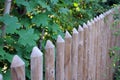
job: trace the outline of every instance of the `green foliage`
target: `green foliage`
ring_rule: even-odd
[[[4,8],[4,4],[5,0],[1,0],[0,3],[0,28],[1,28],[4,23],[6,26],[6,36],[5,36],[2,38],[0,38],[0,64],[1,64],[0,68],[0,72],[5,76],[5,80],[10,80],[10,65],[13,55],[17,54],[18,55],[25,61],[27,74],[26,72],[26,74],[27,80],[30,80],[30,55],[31,51],[34,46],[38,46],[42,47],[41,50],[44,51],[45,42],[49,39],[53,41],[54,44],[58,34],[64,36],[64,32],[67,30],[71,32],[73,27],[78,27],[78,25],[82,25],[83,23],[106,10],[106,0],[68,0],[70,1],[66,0],[13,0],[11,8],[11,12],[10,15],[6,14],[7,15],[3,15]],[[0,35],[2,33],[2,29],[0,29]],[[3,69],[6,65],[7,67],[4,71]],[[108,6],[109,8],[111,7],[109,6]]]
[[[40,25],[44,26],[47,26],[48,24],[49,19],[47,14],[38,14],[34,16],[32,20],[32,23],[36,24],[36,26],[42,26]]]
[[[120,46],[115,46],[111,48],[110,51],[110,57],[114,59],[112,61],[113,63],[112,64],[115,71],[114,72],[114,80],[120,80],[120,54],[119,56],[120,50]],[[114,21],[112,25],[110,27],[111,29],[114,33],[113,34],[116,38],[120,36],[120,28],[118,28],[118,27],[120,23],[120,13],[119,15],[120,12],[118,7],[114,8],[114,10],[115,10],[113,15]],[[118,4],[118,6],[119,6],[119,5]]]
[[[11,16],[7,14],[5,15],[1,17],[0,16],[0,21],[1,21],[5,24],[7,28],[6,27],[6,32],[9,33],[14,34],[12,33],[16,32],[17,29],[19,29],[21,25],[20,24],[19,22],[18,24],[18,18],[16,17]],[[11,28],[12,26],[12,30]]]
[[[18,43],[22,44],[24,46],[29,46],[27,45],[32,46],[36,45],[35,39],[36,40],[40,39],[39,38],[37,35],[37,34],[34,33],[34,29],[30,29],[26,30],[23,30],[19,31],[19,35],[20,37],[18,41]]]

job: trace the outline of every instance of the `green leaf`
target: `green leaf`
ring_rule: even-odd
[[[7,53],[3,50],[3,47],[0,47],[0,57],[4,59],[4,55]]]
[[[15,33],[17,29],[19,29],[21,26],[21,24],[17,23],[9,25],[7,25],[6,32],[7,33]]]
[[[52,4],[57,4],[58,0],[50,0]]]
[[[11,15],[7,14],[2,17],[2,21],[7,25],[11,25],[9,24],[14,23],[18,22],[18,21],[17,17],[9,16]]]
[[[13,58],[13,55],[12,55],[8,53],[6,55],[5,53],[4,59],[5,59],[11,63]]]
[[[25,26],[23,27],[29,28],[31,21],[30,23],[30,19],[26,18],[21,18],[20,24],[21,23],[23,25]]]
[[[49,11],[51,11],[51,9],[49,5],[47,5],[45,1],[38,0],[37,4],[38,3],[42,8],[45,8]]]
[[[1,29],[0,31],[0,35],[2,33]]]
[[[7,28],[6,29],[6,33],[12,33],[17,32],[15,31],[21,27],[20,23],[18,23],[18,21],[17,17],[15,17],[11,16],[7,14],[3,16],[2,19],[1,19],[6,26]]]
[[[59,11],[60,13],[67,14],[69,11],[69,9],[67,8],[60,8]]]
[[[102,0],[102,2],[107,2],[107,0]]]
[[[25,3],[25,0],[15,0],[16,4],[19,4],[20,5]]]
[[[7,61],[11,62],[12,61],[13,55],[10,54],[5,52],[3,49],[3,47],[0,47],[0,55],[1,59],[7,60]]]
[[[56,32],[60,31],[60,28],[58,24],[54,23],[51,25],[49,25],[48,29],[51,31]]]
[[[34,40],[38,40],[39,37],[37,37],[39,36],[34,33],[34,29],[29,29],[27,30],[22,30],[19,32],[18,32],[20,36],[19,40],[18,41],[19,43],[25,46],[27,45],[31,46],[35,46],[36,45],[36,41]]]
[[[34,6],[33,5],[29,5],[31,4],[27,2],[23,5],[25,5],[28,13],[34,11]],[[34,3],[33,2],[33,4],[34,4]]]
[[[4,80],[11,80],[10,77],[11,77],[10,74],[10,69],[9,69],[6,71],[7,72],[3,74],[3,76]]]
[[[34,9],[37,5],[38,4],[34,1],[30,1],[20,0],[16,0],[16,2],[18,5],[22,5],[26,7],[27,12],[31,12],[35,10]]]
[[[33,16],[32,23],[33,23],[37,25],[38,26],[42,25],[43,26],[47,26],[48,24],[49,19],[48,15],[44,14],[38,14],[37,16],[36,14],[34,18]]]

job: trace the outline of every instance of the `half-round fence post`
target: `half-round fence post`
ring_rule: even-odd
[[[72,41],[72,37],[68,31],[66,31],[65,38],[65,49],[64,62],[64,68],[65,74],[64,72],[65,76],[65,79],[63,80],[71,80],[71,55]]]
[[[64,80],[64,54],[65,50],[64,52],[65,48],[65,42],[59,34],[58,36],[56,46],[57,47],[56,50],[56,80]]]
[[[31,54],[31,80],[43,80],[43,53],[37,48],[39,47],[34,47]]]
[[[71,56],[72,56],[71,60],[72,68],[72,74],[71,77],[72,75],[72,80],[77,80],[77,76],[78,64],[78,32],[74,27],[72,37],[72,51]]]
[[[19,56],[15,55],[12,61],[11,68],[11,74],[12,80],[25,80],[25,64],[21,58]]]
[[[55,48],[53,44],[49,39],[46,44],[45,51],[45,80],[55,80],[55,49],[53,48]]]

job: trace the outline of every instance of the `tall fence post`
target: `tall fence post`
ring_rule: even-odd
[[[82,27],[80,25],[78,29],[79,35],[78,48],[78,67],[77,76],[77,80],[83,80],[83,61],[84,47],[84,31]]]
[[[91,25],[92,23],[91,28],[91,43],[92,47],[91,45],[92,49],[92,64],[90,64],[95,66],[92,66],[92,80],[95,80],[96,75],[95,70],[96,72],[96,65],[95,67],[96,63],[95,54],[94,52],[95,48],[94,49],[95,44],[94,43],[95,39],[94,35],[95,35],[94,31],[95,33],[94,26],[95,28],[95,23],[93,19],[91,19]]]
[[[104,47],[105,43],[104,42],[105,40],[104,35],[105,35],[104,32],[105,34],[104,27],[105,27],[104,22],[105,22],[104,17],[106,16],[102,15],[101,16],[101,76],[102,80],[106,80],[106,55]]]
[[[19,57],[16,55],[15,55],[12,61],[11,68],[11,74],[12,80],[25,80],[25,63],[19,58],[21,57]]]
[[[31,80],[43,80],[43,53],[37,48],[39,47],[34,47],[31,54]]]
[[[72,68],[72,74],[71,77],[72,75],[72,80],[77,80],[77,76],[78,64],[78,32],[74,27],[72,37],[72,51],[71,56],[72,56],[71,60]]]
[[[89,51],[88,52],[88,76],[87,80],[93,80],[93,66],[92,61],[93,63],[93,57],[94,55],[92,51],[93,51],[93,49],[92,44],[93,46],[92,41],[92,24],[89,20],[87,23],[87,25],[89,30],[88,39],[89,37],[88,44],[89,44],[88,47]]]
[[[97,47],[98,45],[97,50],[97,58],[96,56],[97,62],[97,70],[98,76],[98,80],[101,80],[101,72],[100,74],[101,70],[101,50],[100,46],[101,42],[101,38],[100,27],[101,27],[100,22],[101,21],[99,16],[97,16],[97,26],[98,24],[97,29]]]
[[[72,37],[68,31],[66,31],[65,38],[65,49],[64,62],[64,68],[65,74],[64,72],[65,78],[64,76],[65,79],[63,80],[71,80],[71,55],[72,41]]]
[[[55,80],[55,49],[53,48],[55,48],[53,44],[49,39],[46,44],[45,51],[45,80]]]
[[[97,78],[97,57],[96,59],[97,53],[97,20],[98,19],[94,18],[94,54],[95,58],[94,56],[95,60],[95,71],[96,77],[95,75],[95,80],[99,80]]]
[[[88,27],[84,22],[83,26],[84,32],[84,48],[83,61],[83,80],[87,80],[88,74],[88,30],[89,32]]]
[[[65,48],[64,50],[65,46],[65,42],[59,34],[58,36],[56,46],[57,47],[56,50],[57,50],[56,55],[56,80],[64,80],[64,54],[65,50],[64,52]]]

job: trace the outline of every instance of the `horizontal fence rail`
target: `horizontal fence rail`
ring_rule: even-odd
[[[110,29],[110,26],[113,24],[114,20],[113,16],[114,12],[114,10],[112,9],[90,20],[86,23],[85,23],[81,26],[79,26],[78,30],[74,28],[72,34],[71,34],[67,31],[66,30],[65,37],[66,38],[62,38],[59,34],[56,42],[56,48],[55,45],[49,40],[48,39],[45,48],[45,54],[42,53],[38,48],[39,47],[34,47],[31,54],[31,62],[30,60],[31,66],[31,80],[43,80],[43,75],[45,75],[45,80],[112,80],[113,74],[113,69],[111,64],[112,60],[109,55],[109,49],[114,46],[119,44],[118,43],[120,38],[116,36],[115,36],[112,34],[116,31]],[[12,80],[25,80],[25,64],[21,58],[19,56],[15,55],[11,64],[11,76]],[[44,61],[45,63],[45,74],[43,74],[43,60],[46,60]],[[120,25],[118,25],[115,27],[119,29]],[[0,74],[0,80],[2,80],[2,76]],[[45,59],[43,59],[43,55],[45,55]]]

